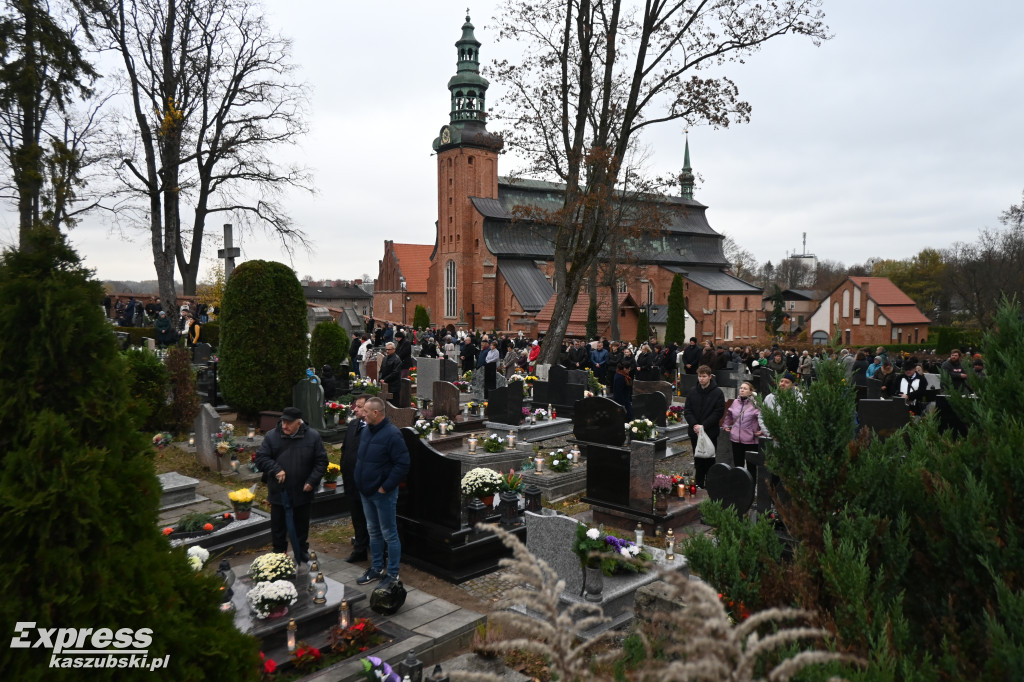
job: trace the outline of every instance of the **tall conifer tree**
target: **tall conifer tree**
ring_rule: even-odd
[[[0,567],[0,618],[5,624],[30,623],[27,640],[36,643],[37,628],[152,629],[149,659],[168,656],[169,668],[148,674],[155,680],[250,680],[257,668],[257,641],[233,628],[231,617],[219,611],[218,580],[192,572],[181,549],[172,549],[157,528],[160,487],[154,472],[149,435],[141,433],[127,371],[100,306],[104,290],[55,231],[37,229],[29,231],[24,249],[5,252],[0,262],[0,397],[0,519],[0,546],[6,547]],[[21,648],[0,646],[0,669],[10,681],[78,679],[51,668],[52,647]],[[124,669],[106,668],[89,672],[89,680],[128,679]],[[103,648],[88,639],[74,648]]]

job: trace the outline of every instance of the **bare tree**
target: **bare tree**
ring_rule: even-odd
[[[758,263],[755,256],[748,250],[744,248],[730,236],[726,235],[723,244],[723,250],[725,255],[731,266],[733,275],[741,279],[745,280],[754,278],[757,274],[758,270]]]
[[[120,54],[132,107],[131,133],[124,139],[119,177],[130,193],[147,201],[144,209],[162,300],[167,309],[174,312],[174,270],[179,267],[185,294],[194,294],[208,217],[223,212],[246,225],[260,225],[281,236],[287,248],[294,242],[304,243],[304,234],[293,226],[278,200],[283,187],[298,187],[312,191],[307,170],[271,159],[274,153],[306,132],[306,88],[292,81],[294,67],[290,64],[290,42],[270,32],[257,5],[248,0],[116,0],[104,15],[104,29],[115,50]],[[194,215],[190,226],[182,224],[181,215],[188,210]]]
[[[508,6],[499,22],[501,38],[520,42],[529,57],[521,64],[497,63],[498,76],[510,87],[503,117],[511,123],[505,142],[525,154],[531,172],[559,178],[566,185],[562,210],[547,215],[548,222],[556,226],[554,257],[557,298],[541,362],[554,362],[582,283],[608,238],[607,217],[631,140],[648,126],[677,120],[723,127],[749,119],[750,106],[739,99],[737,86],[727,77],[710,73],[729,62],[744,60],[767,41],[788,34],[803,34],[817,42],[828,37],[818,0],[790,0],[765,7],[740,0],[647,0],[643,7],[621,0],[517,0]]]

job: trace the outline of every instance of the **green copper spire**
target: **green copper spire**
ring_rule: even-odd
[[[451,105],[450,120],[451,124],[461,127],[467,122],[473,121],[484,123],[486,116],[485,94],[489,85],[488,81],[479,74],[479,49],[481,44],[475,37],[468,9],[460,40],[455,43],[458,57],[456,75],[449,80],[448,87],[451,94]]]
[[[689,149],[688,142],[688,133],[686,139],[684,157],[684,166],[680,175],[681,196],[686,199],[693,199],[693,194],[695,177],[691,170]]]

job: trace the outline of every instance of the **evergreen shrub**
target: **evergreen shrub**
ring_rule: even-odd
[[[33,229],[21,250],[5,252],[0,261],[0,357],[19,360],[0,362],[0,519],[0,545],[8,549],[0,559],[0,614],[13,638],[15,622],[31,623],[29,642],[38,639],[37,628],[151,629],[150,660],[168,656],[169,667],[145,675],[152,680],[250,680],[258,667],[258,641],[234,628],[232,616],[219,611],[221,581],[206,573],[196,574],[188,565],[183,549],[173,549],[157,528],[160,487],[153,468],[151,434],[140,432],[139,405],[131,396],[127,368],[99,305],[104,290],[58,233]],[[26,682],[87,677],[51,669],[51,647],[17,648],[0,646],[0,667],[4,679]],[[90,669],[89,680],[119,680],[140,678],[119,668]]]
[[[789,494],[789,499],[775,495],[777,507],[796,544],[792,563],[783,563],[782,593],[760,595],[767,605],[794,605],[818,613],[820,621],[836,634],[838,647],[869,660],[866,671],[843,670],[849,680],[1024,680],[1024,505],[1024,471],[1019,448],[1024,439],[1024,394],[1019,387],[1024,371],[1024,324],[1019,303],[1004,301],[981,345],[986,358],[986,378],[974,381],[975,399],[951,395],[952,407],[970,428],[965,437],[941,429],[936,415],[919,419],[885,440],[855,426],[855,395],[836,363],[819,363],[819,379],[804,390],[802,401],[792,392],[780,393],[781,412],[765,412],[765,422],[776,441],[767,453],[767,462]],[[701,562],[727,564],[735,553],[742,555],[742,534],[716,531],[717,543]],[[746,589],[745,577],[710,570],[712,584],[723,593]],[[760,559],[764,564],[777,563],[774,552],[763,550]],[[800,679],[826,679],[808,675]]]
[[[191,349],[180,346],[176,346],[169,349],[166,358],[166,362],[171,398],[167,416],[167,426],[178,433],[189,431],[196,417],[199,413],[199,401],[197,393],[196,373],[191,364]]]
[[[129,391],[139,416],[141,428],[147,431],[162,431],[167,423],[168,411],[167,400],[168,374],[165,366],[155,354],[144,349],[132,348],[122,353],[127,366],[127,374],[130,384]]]
[[[421,305],[416,305],[415,308],[413,322],[413,327],[416,329],[427,329],[431,323],[429,315],[425,307]]]
[[[243,414],[250,416],[264,410],[280,410],[291,404],[291,388],[303,377],[307,358],[307,308],[302,288],[293,271],[284,264],[252,259],[233,270],[225,289],[219,321],[221,325],[219,380],[226,402]]]
[[[348,360],[349,337],[346,331],[334,321],[324,321],[317,324],[312,333],[310,344],[310,359],[313,366],[319,370],[324,364],[329,365],[336,371],[340,371],[340,367]]]
[[[686,343],[685,324],[685,299],[683,291],[683,277],[677,273],[673,278],[668,297],[668,304],[665,343],[676,343],[681,345]]]

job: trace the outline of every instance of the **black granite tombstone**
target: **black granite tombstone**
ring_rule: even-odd
[[[583,399],[586,386],[585,381],[586,373],[579,370],[568,370],[558,364],[550,368],[547,386],[547,402],[555,406],[569,410],[573,410],[577,400]],[[576,376],[572,378],[578,381],[581,374],[584,378],[584,383],[578,383],[569,380],[571,372]],[[544,401],[537,398],[535,393],[534,402],[543,404]]]
[[[209,343],[201,342],[193,345],[192,356],[192,360],[193,364],[199,364],[204,365],[208,363],[212,355],[212,347]]]
[[[523,400],[522,389],[517,381],[511,386],[491,389],[486,410],[486,420],[503,424],[518,425],[522,423],[522,414]]]
[[[706,479],[706,488],[710,499],[720,501],[723,507],[735,509],[738,514],[743,515],[749,510],[754,498],[754,483],[750,473],[743,467],[733,467],[724,463],[716,463],[709,469]]]
[[[760,395],[765,396],[774,391],[775,387],[775,373],[765,366],[760,366],[754,373],[755,384]]]
[[[873,400],[879,399],[881,395],[881,391],[882,381],[873,378],[869,378],[867,381],[867,391],[866,398]]]
[[[492,362],[485,364],[483,369],[484,373],[484,396],[489,399],[490,393],[497,387],[497,363]]]
[[[902,399],[896,400],[872,400],[866,399],[860,401],[857,406],[857,411],[860,425],[873,430],[879,437],[885,438],[910,422],[910,414],[906,404]]]
[[[583,370],[569,369],[566,372],[567,383],[581,385],[585,387],[588,385],[589,376],[587,372]]]
[[[685,397],[689,392],[689,391],[698,386],[697,374],[684,374],[680,376],[679,383],[680,394]]]
[[[434,449],[413,430],[405,427],[402,434],[410,454],[410,470],[406,478],[407,484],[397,506],[399,514],[454,530],[462,528],[461,491],[461,462],[447,457]]]
[[[576,439],[589,443],[613,446],[621,446],[625,443],[626,435],[624,426],[626,418],[624,407],[610,399],[602,397],[592,397],[578,401],[573,417],[573,432]]]
[[[666,413],[668,409],[664,394],[660,392],[642,394],[634,394],[632,398],[632,405],[634,418],[639,419],[649,419],[657,425],[661,427],[666,427]]]
[[[410,428],[404,428],[401,434],[410,454],[410,470],[400,491],[397,510],[398,527],[402,545],[402,560],[431,574],[456,583],[494,571],[500,560],[511,553],[493,533],[477,531],[462,524],[461,461],[445,456]],[[525,526],[511,530],[525,543]],[[492,514],[486,519],[490,522],[498,522],[498,515]]]
[[[455,382],[461,378],[461,373],[458,363],[452,361],[446,358],[441,358],[439,365],[439,379],[442,381]]]
[[[587,462],[586,479],[587,483],[586,498],[624,507],[628,507],[630,503],[630,449],[622,447],[609,447],[597,445],[587,445],[586,450]]]

